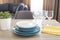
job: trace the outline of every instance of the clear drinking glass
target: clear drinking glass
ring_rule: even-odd
[[[46,15],[48,12],[49,11],[43,10],[43,20],[47,19],[46,18]]]
[[[42,16],[39,11],[35,11],[34,13],[33,11],[33,18],[36,19],[40,19],[41,15]]]
[[[43,21],[46,19],[46,14],[49,13],[45,10],[41,11],[34,11],[33,14],[34,21],[38,23],[40,21],[38,20]],[[41,23],[42,23],[42,22],[41,21]]]
[[[41,10],[43,11],[35,11],[33,12],[33,16],[34,20],[33,20],[39,27],[40,25],[41,31],[43,27],[44,24],[45,26],[44,22],[46,18],[46,13],[49,13],[45,10]]]
[[[43,12],[41,11],[35,11],[34,10],[33,15],[34,20],[33,20],[40,28],[41,31],[42,29],[42,24]]]

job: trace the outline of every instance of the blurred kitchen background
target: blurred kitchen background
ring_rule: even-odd
[[[53,10],[54,12],[54,17],[53,18],[60,22],[60,0],[0,0],[0,11],[8,11],[8,10],[14,15],[16,10],[14,9],[16,8],[18,4],[23,3],[27,5],[28,7],[28,11],[32,11],[41,10]],[[7,8],[8,8],[8,9],[7,10]]]

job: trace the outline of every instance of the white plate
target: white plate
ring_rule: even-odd
[[[36,26],[37,24],[32,21],[22,21],[18,22],[15,24],[21,28],[31,28]]]

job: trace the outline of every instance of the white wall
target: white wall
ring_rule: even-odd
[[[43,0],[30,0],[31,4],[30,2],[31,11],[37,11],[40,10],[38,11],[43,10]]]

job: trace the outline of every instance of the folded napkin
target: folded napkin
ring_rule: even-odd
[[[47,25],[49,26],[44,26],[42,30],[42,33],[52,34],[56,35],[60,35],[60,27],[59,26],[55,26]]]

